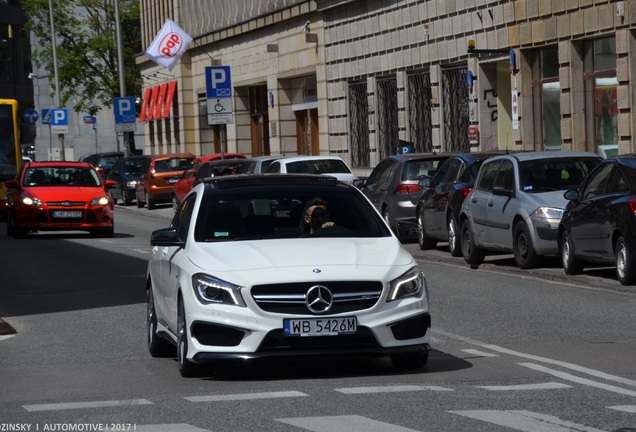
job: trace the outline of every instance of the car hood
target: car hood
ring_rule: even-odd
[[[564,198],[564,190],[558,190],[556,191],[550,191],[530,193],[528,192],[521,192],[524,196],[523,201],[529,205],[525,207],[531,212],[540,207],[550,207],[563,209],[569,201]]]
[[[36,197],[45,202],[58,201],[88,201],[94,198],[106,195],[106,193],[103,187],[83,187],[79,186],[75,187],[63,186],[57,187],[47,187],[25,188],[24,190],[27,195],[31,197]]]
[[[354,272],[359,273],[364,268],[363,278],[374,278],[373,274],[386,274],[388,267],[396,267],[397,271],[402,266],[416,265],[413,258],[399,243],[393,236],[384,238],[316,238],[288,239],[203,243],[195,243],[189,253],[191,262],[204,271],[219,272],[243,272],[258,271],[259,275],[265,277],[263,270],[271,270],[270,278],[280,279],[280,270],[284,271],[286,279],[306,279],[312,273],[338,273],[349,279]],[[316,277],[330,277],[324,274]]]

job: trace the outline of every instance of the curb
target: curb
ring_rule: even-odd
[[[0,335],[7,335],[16,334],[17,332],[13,327],[0,318]]]

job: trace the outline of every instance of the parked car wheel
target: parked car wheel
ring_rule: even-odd
[[[182,377],[196,377],[200,375],[201,371],[201,366],[188,360],[187,358],[188,348],[188,332],[184,307],[182,299],[179,299],[178,309],[177,336],[177,358],[179,371]]]
[[[140,193],[136,193],[136,202],[137,208],[143,208],[144,206],[144,202],[140,199],[139,194]]]
[[[418,352],[416,353],[409,353],[395,354],[390,356],[393,366],[398,369],[418,369],[422,368],[426,365],[428,358],[428,352]]]
[[[132,200],[131,200],[127,197],[125,189],[122,188],[121,191],[122,202],[124,206],[129,206],[132,204]]]
[[[147,335],[148,349],[152,357],[173,357],[175,352],[174,346],[167,340],[160,337],[156,334],[157,326],[157,320],[154,302],[153,289],[151,284],[147,290]]]
[[[616,270],[618,279],[622,285],[633,285],[636,281],[636,264],[632,255],[632,252],[629,250],[624,238],[620,237],[617,242],[615,255],[616,257]]]
[[[529,269],[537,266],[539,260],[539,256],[536,252],[530,234],[529,229],[525,223],[519,221],[514,228],[513,241],[513,247],[514,257],[517,264],[521,269]]]
[[[449,214],[447,225],[448,239],[449,249],[451,256],[456,257],[462,257],[462,252],[460,240],[460,231],[457,223],[453,214]]]
[[[561,236],[561,248],[560,246],[563,269],[565,273],[569,275],[574,275],[582,273],[584,267],[584,263],[574,255],[573,248],[571,242],[570,236],[566,230],[564,230]]]
[[[150,197],[152,196],[147,195],[147,200],[146,205],[149,211],[150,210],[154,210],[156,207],[156,203],[153,198]]]
[[[471,268],[476,269],[485,260],[485,250],[476,246],[474,240],[474,236],[470,228],[468,221],[464,221],[461,230],[461,248],[464,259],[470,266]]]
[[[437,242],[426,235],[424,228],[424,217],[423,213],[420,209],[418,212],[418,223],[419,227],[418,232],[418,241],[420,249],[423,250],[432,249],[436,247]]]

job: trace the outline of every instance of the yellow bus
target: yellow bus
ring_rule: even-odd
[[[10,99],[0,99],[0,220],[6,220],[7,212],[7,189],[4,181],[16,179],[17,175],[22,163],[19,134],[18,113],[18,101]]]

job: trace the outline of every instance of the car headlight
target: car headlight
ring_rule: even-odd
[[[562,218],[564,211],[563,209],[546,207],[540,207],[531,214],[531,217],[542,219],[555,219],[559,220]]]
[[[96,198],[91,201],[91,205],[94,206],[103,206],[108,205],[110,201],[110,197],[108,196],[101,196],[103,197]]]
[[[240,292],[241,287],[211,276],[199,273],[192,276],[192,283],[195,294],[200,302],[204,304],[225,304],[246,307],[245,303]]]
[[[387,302],[393,301],[408,297],[418,296],[424,294],[428,300],[428,295],[425,277],[422,271],[419,267],[413,267],[401,276],[390,282],[390,288]]]
[[[131,188],[135,188],[138,182],[136,181],[129,181],[126,183],[127,187]]]
[[[22,203],[28,206],[41,206],[42,204],[41,200],[37,198],[32,198],[27,196],[23,196],[25,197],[22,197]]]

